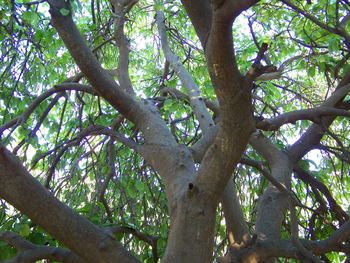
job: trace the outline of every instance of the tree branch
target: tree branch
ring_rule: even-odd
[[[270,140],[258,132],[256,132],[251,136],[250,143],[254,149],[266,159],[271,169],[271,177],[267,178],[272,182],[259,199],[258,211],[256,221],[256,231],[259,240],[267,238],[276,239],[280,239],[280,231],[285,212],[288,208],[290,198],[292,198],[292,194],[290,193],[292,165],[287,154],[277,149]]]
[[[297,249],[299,253],[303,255],[303,257],[304,257],[312,262],[317,263],[323,262],[319,259],[304,247],[302,243],[300,242],[299,237],[298,220],[296,213],[295,204],[294,204],[291,199],[290,206],[290,221],[291,229],[292,243]]]
[[[68,263],[83,263],[87,262],[77,255],[67,249],[61,248],[52,247],[35,245],[21,237],[15,233],[11,232],[4,232],[0,234],[0,240],[6,243],[15,248],[19,252],[13,260],[7,261],[9,263],[14,262],[12,263],[19,262],[34,262],[42,259],[46,259],[65,262]]]
[[[57,85],[56,85],[51,89],[45,92],[39,96],[30,104],[25,112],[0,127],[0,135],[7,129],[15,125],[17,126],[25,122],[33,112],[39,105],[40,103],[52,95],[56,93],[59,93],[65,91],[72,90],[85,92],[91,94],[95,94],[91,86],[75,83],[65,83]]]
[[[30,217],[33,221],[41,226],[46,230],[54,237],[59,240],[69,248],[84,259],[90,262],[112,262],[116,260],[124,262],[140,262],[114,240],[96,226],[84,218],[62,203],[50,193],[37,181],[32,177],[18,159],[4,147],[0,145],[0,197],[10,203],[19,210]],[[45,216],[42,216],[44,212]]]
[[[252,262],[251,260],[265,260],[269,258],[276,257],[280,257],[301,259],[305,259],[303,255],[299,253],[293,244],[291,240],[257,240],[252,246],[244,251],[242,251],[239,257],[240,261],[245,263]],[[300,242],[305,248],[312,252],[316,255],[322,255],[332,251],[336,251],[343,252],[347,254],[350,253],[350,247],[342,244],[350,234],[350,221],[348,221],[326,239],[317,241],[313,241],[302,239],[301,238]]]
[[[146,106],[132,96],[126,93],[102,67],[81,36],[72,18],[71,14],[64,16],[58,11],[63,8],[69,10],[64,0],[49,0],[52,23],[58,32],[64,43],[80,69],[97,92],[105,99],[116,109],[128,119],[134,123],[144,134],[147,141],[151,143],[169,143],[175,146],[175,141],[164,122],[161,118],[150,105]]]
[[[303,156],[317,145],[318,145],[323,136],[325,131],[323,127],[329,127],[335,118],[334,116],[322,118],[322,126],[315,124],[311,125],[304,133],[299,139],[299,140],[292,145],[288,150],[288,154],[291,158],[291,160],[295,163],[303,157]],[[350,70],[348,70],[343,78],[339,83],[334,93],[325,101],[319,106],[323,107],[336,107],[340,106],[344,98],[349,91],[350,85]]]
[[[185,8],[187,13],[189,16],[201,43],[204,49],[205,49],[210,30],[211,27],[212,13],[211,7],[210,0],[181,0],[181,1]]]
[[[158,262],[157,242],[159,238],[160,237],[154,236],[153,236],[143,233],[140,231],[131,227],[125,226],[115,226],[111,227],[105,228],[105,232],[106,230],[110,235],[114,235],[120,233],[132,234],[132,235],[149,244],[152,248],[152,252],[154,260],[154,262]]]
[[[343,224],[345,221],[350,219],[350,216],[339,206],[326,185],[315,178],[310,174],[302,169],[299,165],[294,165],[293,169],[296,174],[296,177],[300,179],[306,184],[308,184],[314,187],[324,195],[327,200],[330,209],[335,215],[340,224]]]
[[[119,50],[119,59],[117,73],[118,71],[118,77],[121,88],[131,95],[135,95],[135,94],[130,78],[128,70],[129,68],[129,54],[130,52],[129,41],[126,36],[124,30],[124,25],[126,21],[126,15],[131,9],[139,0],[130,0],[126,1],[114,0],[109,0],[113,6],[115,11],[114,18],[115,30],[114,37],[117,43]]]
[[[111,77],[101,66],[83,39],[72,19],[71,15],[64,16],[58,11],[63,8],[67,9],[65,2],[61,0],[49,0],[50,7],[50,11],[52,19],[52,23],[63,40],[70,53],[83,73],[95,89],[108,101],[125,116],[129,119],[135,120],[136,118],[134,109],[140,108],[140,105],[124,92]]]
[[[281,114],[274,118],[269,119],[265,119],[261,121],[256,124],[256,128],[263,130],[271,131],[275,131],[279,129],[282,125],[290,123],[294,123],[300,120],[308,120],[312,121],[316,123],[321,123],[321,117],[328,116],[339,116],[350,117],[350,112],[346,110],[323,106],[310,109],[298,110]]]
[[[319,19],[315,17],[298,7],[288,0],[281,0],[281,2],[282,2],[291,8],[298,13],[307,18],[320,27],[332,33],[337,34],[338,34],[338,31],[334,28],[331,27],[326,24],[322,23]]]
[[[228,237],[229,242],[231,246],[242,247],[246,246],[251,240],[251,237],[248,226],[241,207],[235,186],[233,182],[232,177],[227,184],[223,192],[221,200],[225,218]]]
[[[223,21],[232,21],[240,14],[245,10],[256,4],[259,0],[214,0],[212,1],[213,11],[218,14]]]
[[[165,18],[162,12],[158,11],[156,16],[158,28],[159,33],[164,54],[167,60],[175,71],[179,77],[183,85],[186,89],[189,97],[192,108],[197,119],[203,132],[206,133],[210,128],[214,126],[214,123],[206,107],[202,97],[201,98],[201,93],[198,87],[194,81],[192,77],[182,64],[177,56],[171,51],[167,40],[165,24],[164,25]]]

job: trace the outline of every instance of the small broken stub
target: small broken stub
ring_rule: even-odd
[[[198,190],[196,186],[192,183],[192,182],[188,184],[187,192],[187,196],[188,198],[192,198],[197,192],[198,194]]]

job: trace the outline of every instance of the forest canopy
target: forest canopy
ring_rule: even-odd
[[[346,0],[181,0],[89,0],[0,0],[0,261],[9,262],[194,262],[350,262],[350,94],[350,3]]]

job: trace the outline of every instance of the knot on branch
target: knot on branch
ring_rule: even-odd
[[[267,65],[265,66],[261,64],[261,60],[264,58],[265,54],[265,53],[268,49],[268,45],[267,43],[263,43],[261,46],[256,58],[255,58],[253,63],[246,76],[247,77],[252,80],[256,79],[257,77],[263,74],[270,73],[278,72],[278,70],[276,66],[271,65]]]
[[[269,120],[265,119],[258,119],[257,121],[256,119],[256,123],[255,127],[258,129],[266,131],[278,131],[280,127],[279,125],[275,125],[269,122]]]
[[[197,186],[195,186],[192,182],[188,184],[187,193],[187,197],[190,198],[191,198],[198,193],[198,189]]]

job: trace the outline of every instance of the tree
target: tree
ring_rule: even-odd
[[[219,0],[146,1],[120,0],[82,2],[57,0],[37,1],[1,0],[1,95],[0,196],[1,200],[0,259],[12,262],[34,262],[45,259],[55,262],[170,262],[271,262],[285,258],[303,262],[345,262],[350,253],[349,188],[349,153],[350,29],[349,3],[344,0],[297,1]]]

